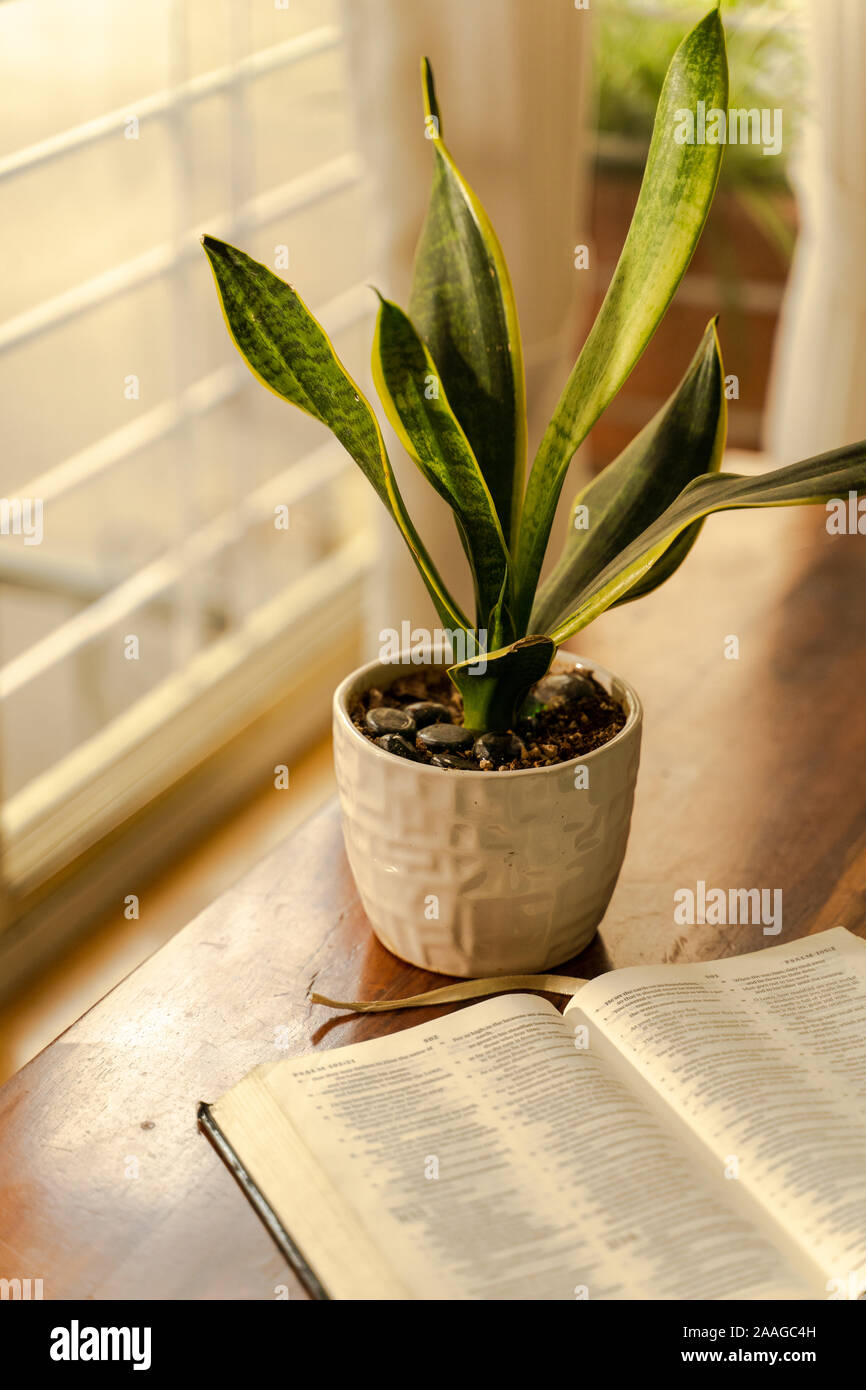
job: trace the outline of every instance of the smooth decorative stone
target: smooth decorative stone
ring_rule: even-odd
[[[414,761],[421,761],[420,756],[412,743],[402,735],[398,733],[387,733],[375,739],[375,743],[385,751],[399,757]]]
[[[566,701],[578,701],[593,698],[596,692],[590,681],[577,673],[548,674],[529,691],[531,698],[545,706],[555,702]]]
[[[525,750],[520,740],[511,733],[497,733],[489,732],[477,737],[474,746],[474,754],[479,763],[488,763],[496,766],[520,760]]]
[[[452,714],[448,707],[440,703],[431,701],[423,701],[408,705],[404,708],[414,721],[417,728],[421,729],[435,723],[449,723],[453,722]]]
[[[472,748],[474,741],[473,734],[461,726],[450,723],[434,723],[419,731],[418,739],[430,753],[450,752],[468,752]]]
[[[382,735],[393,733],[408,735],[414,735],[416,726],[412,716],[403,709],[382,706],[369,709],[365,716],[365,723],[368,729],[375,734]]]
[[[467,758],[454,753],[446,752],[438,752],[432,758],[432,765],[447,769],[470,771],[479,771],[477,764]]]

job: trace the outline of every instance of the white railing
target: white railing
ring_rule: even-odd
[[[224,214],[207,220],[200,229],[190,231],[179,246],[169,242],[163,243],[4,322],[0,327],[0,353],[19,346],[46,332],[63,326],[76,317],[171,272],[201,254],[199,242],[203,232],[219,233],[226,230],[231,219]],[[244,204],[235,216],[247,229],[293,213],[359,183],[362,167],[358,157],[349,153],[316,167],[281,186]]]
[[[299,61],[335,48],[341,43],[341,34],[337,26],[329,25],[311,30],[241,59],[235,64],[211,70],[173,88],[150,94],[93,120],[68,129],[0,159],[0,181],[83,149],[92,144],[122,132],[132,117],[143,119],[172,117],[178,106],[205,99],[237,85],[279,70]]]
[[[275,504],[292,505],[333,482],[346,468],[350,458],[335,440],[292,464],[244,498],[102,596],[0,669],[0,700],[7,699],[62,660],[104,634],[110,628],[163,593],[186,574],[233,543],[242,528],[273,517]],[[360,320],[369,310],[369,291],[360,283],[325,306],[320,316],[334,334]],[[66,471],[60,478],[68,488],[86,480],[80,468]],[[228,382],[221,395],[200,393],[199,408],[209,408],[227,395]],[[44,497],[33,485],[27,485],[33,496]],[[56,480],[53,495],[59,495]],[[241,380],[249,378],[245,368]]]
[[[167,678],[21,787],[2,809],[3,882],[19,901],[61,865],[65,865],[186,771],[193,746],[201,757],[235,735],[233,721],[251,718],[264,702],[324,679],[315,673],[337,635],[344,644],[360,622],[364,581],[371,559],[371,534],[360,517],[357,532],[343,525],[330,550],[315,557],[311,568],[271,598],[239,616],[238,626],[176,663]],[[263,193],[248,197],[249,149],[243,104],[248,83],[341,46],[340,26],[325,24],[192,78],[184,75],[183,0],[175,0],[170,38],[172,85],[0,158],[0,182],[30,173],[125,132],[130,121],[164,121],[174,145],[173,236],[0,323],[0,354],[9,354],[135,290],[183,270],[201,255],[200,233],[231,237],[300,212],[359,184],[363,171],[358,155],[348,150]],[[86,559],[82,585],[64,587],[63,575],[74,577],[76,555],[55,557],[17,550],[7,578],[39,588],[63,593],[87,605],[0,667],[0,701],[7,701],[147,605],[173,596],[181,626],[200,597],[195,577],[203,563],[231,550],[248,529],[272,519],[277,504],[291,507],[336,483],[352,465],[347,454],[333,440],[295,461],[211,519],[197,525],[194,507],[186,507],[190,523],[183,538],[118,583]],[[254,379],[237,358],[186,386],[177,379],[173,395],[17,486],[16,493],[54,502],[99,479],[130,458],[170,438],[181,438],[191,422],[237,396]],[[193,227],[184,175],[189,156],[187,107],[220,93],[229,100],[233,138],[227,207]],[[331,335],[358,324],[372,307],[368,289],[359,282],[315,310]],[[176,358],[185,315],[180,311],[169,333],[169,349]],[[183,275],[177,279],[178,310],[186,304]],[[305,661],[286,665],[300,639]],[[319,689],[303,708],[324,709]],[[236,53],[244,48],[236,31],[231,42]]]

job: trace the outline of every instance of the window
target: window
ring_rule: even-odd
[[[0,61],[8,114],[0,148],[0,212],[6,244],[0,323],[0,372],[6,444],[0,486],[0,733],[2,737],[2,892],[6,944],[47,928],[56,889],[69,917],[72,876],[88,864],[105,889],[120,830],[137,833],[134,862],[165,852],[182,830],[254,776],[262,781],[277,748],[284,762],[328,723],[330,685],[354,660],[372,546],[373,507],[348,455],[311,421],[261,389],[237,357],[223,326],[199,237],[205,229],[234,241],[299,285],[353,371],[363,371],[372,329],[362,221],[363,179],[353,142],[337,0],[218,4],[211,0],[152,0],[146,5],[118,5],[111,0],[14,2],[0,7]],[[271,719],[271,735],[222,773],[156,836],[141,829],[144,811]]]

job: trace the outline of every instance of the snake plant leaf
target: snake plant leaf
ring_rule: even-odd
[[[693,477],[719,470],[725,440],[727,411],[724,390],[724,372],[714,319],[710,322],[690,364],[674,393],[624,451],[578,494],[572,506],[566,543],[558,564],[538,592],[529,623],[533,632],[549,632],[570,612],[575,596],[678,497]],[[703,523],[699,521],[682,534],[645,577],[619,601],[630,600],[662,583],[685,558]]]
[[[477,732],[506,730],[513,727],[530,688],[547,673],[557,647],[549,636],[537,634],[524,637],[506,647],[460,663],[450,668],[448,674],[462,696],[464,709],[463,722],[466,728]]]
[[[512,287],[502,250],[484,208],[458,170],[442,138],[441,120],[430,62],[424,58],[422,68],[426,134],[433,145],[434,169],[431,197],[416,256],[409,312],[435,361],[448,398],[474,452],[490,492],[507,542],[512,547],[516,538],[525,469],[526,433],[525,384],[521,341]]]
[[[425,478],[453,509],[462,541],[473,572],[477,612],[477,627],[497,634],[492,640],[498,645],[503,639],[501,621],[503,585],[509,573],[509,556],[493,501],[469,442],[452,409],[431,356],[406,314],[397,306],[381,296],[373,348],[372,364],[374,381],[385,411],[401,443],[416,463]],[[503,640],[513,640],[511,632]]]
[[[571,459],[581,442],[633,369],[655,331],[689,263],[713,199],[723,151],[722,144],[679,143],[675,137],[683,128],[681,112],[696,110],[699,101],[708,109],[727,109],[728,81],[724,31],[716,8],[687,34],[672,58],[660,96],[645,171],[629,232],[604,300],[542,440],[529,477],[518,546],[516,616],[519,627],[528,620],[558,499]]]
[[[213,237],[205,236],[202,241],[212,268],[229,333],[253,373],[270,390],[325,424],[357,463],[397,523],[443,623],[449,629],[470,629],[470,624],[446,588],[409,517],[394,477],[377,420],[361,391],[342,366],[327,335],[291,286],[240,250]]]
[[[836,498],[847,498],[851,492],[866,494],[866,440],[791,465],[755,476],[720,473],[704,475],[693,480],[671,506],[578,594],[573,611],[551,634],[554,641],[559,645],[594,620],[642,579],[677,537],[690,525],[714,512],[736,509],[824,503]]]
[[[697,539],[706,518],[702,518],[685,529],[653,564],[643,577],[639,580],[610,606],[620,606],[645,596],[654,590],[671,577],[683,562]]]

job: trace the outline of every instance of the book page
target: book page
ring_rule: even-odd
[[[719,1298],[809,1295],[779,1251],[730,1205],[642,1101],[636,1098],[591,1048],[576,1049],[570,1028],[552,1005],[533,996],[503,996],[393,1036],[261,1067],[212,1109],[244,1163],[289,1231],[304,1223],[303,1253],[333,1297],[392,1297],[397,1284],[413,1299]],[[276,1174],[272,1138],[259,1105],[253,1125],[243,1124],[243,1095],[252,1082],[301,1139],[332,1195],[324,1202],[292,1163]],[[342,1230],[357,1233],[341,1250],[332,1214],[343,1203]],[[376,1264],[388,1266],[388,1279],[377,1280]]]
[[[591,981],[565,1012],[570,1019],[576,1009],[601,1031],[631,1067],[706,1147],[734,1196],[740,1187],[801,1250],[824,1273],[826,1294],[855,1297],[866,1271],[866,944],[840,927],[793,943],[712,963],[624,969]]]

